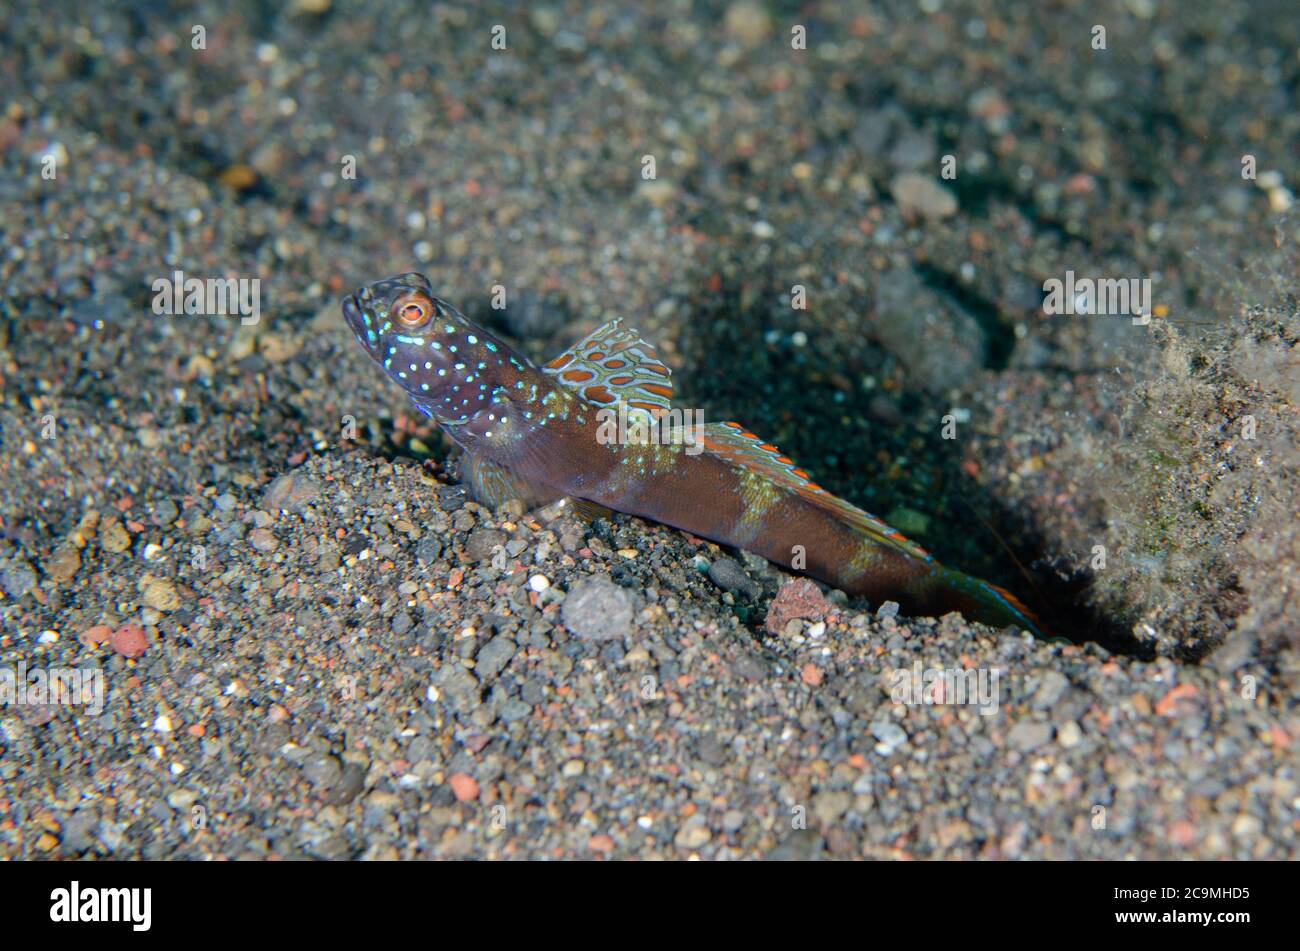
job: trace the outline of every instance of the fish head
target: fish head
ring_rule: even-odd
[[[502,363],[503,345],[447,302],[434,296],[431,284],[423,274],[411,272],[364,285],[341,301],[344,319],[365,351],[422,409],[441,420],[454,420],[471,414],[491,400],[493,388],[491,368]]]

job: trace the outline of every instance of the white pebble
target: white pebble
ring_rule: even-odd
[[[535,592],[541,593],[550,587],[550,581],[545,575],[537,574],[529,578],[529,587]]]

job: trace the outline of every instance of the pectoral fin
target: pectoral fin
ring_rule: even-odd
[[[562,498],[562,494],[547,486],[531,483],[506,467],[466,452],[460,461],[460,476],[474,500],[487,507],[494,509],[512,499],[519,499],[528,510],[547,505]]]

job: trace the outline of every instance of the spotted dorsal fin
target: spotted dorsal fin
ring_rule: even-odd
[[[670,410],[673,393],[670,370],[659,357],[654,347],[642,339],[636,331],[623,326],[621,317],[605,324],[545,365],[543,369],[553,379],[591,404],[600,407],[614,407],[621,401],[627,404],[629,411],[643,411],[654,418]]]
[[[801,469],[775,446],[763,441],[739,423],[706,424],[704,432],[704,448],[730,463],[769,478],[774,484],[798,495],[876,541],[923,560],[932,560],[926,551],[880,519],[831,494],[813,482],[807,472]]]

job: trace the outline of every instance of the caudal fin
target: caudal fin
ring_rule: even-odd
[[[1039,618],[1022,602],[1006,590],[957,570],[936,566],[935,570],[919,583],[917,594],[927,602],[935,612],[958,611],[969,619],[998,627],[1012,625],[1024,628],[1040,638],[1051,636]]]

